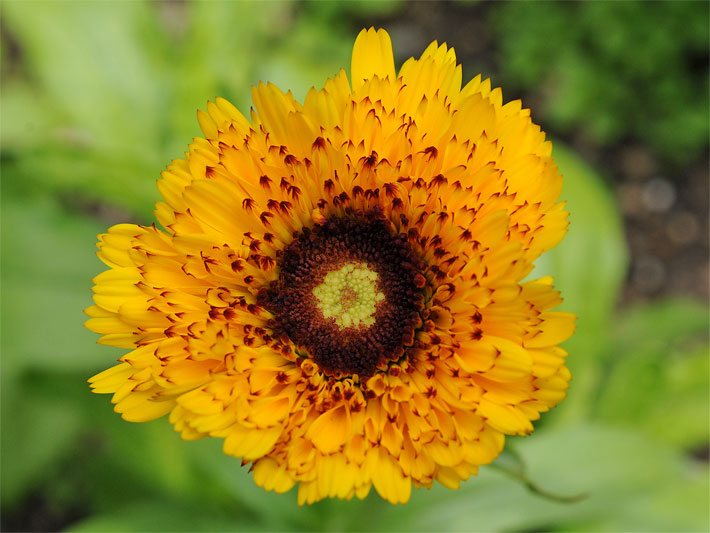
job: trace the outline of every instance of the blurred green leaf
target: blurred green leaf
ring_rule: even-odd
[[[160,127],[158,116],[161,92],[154,80],[159,79],[154,60],[155,44],[160,38],[159,26],[151,24],[152,32],[140,31],[149,24],[151,13],[146,3],[62,3],[40,1],[31,3],[9,2],[3,4],[3,16],[21,45],[29,69],[65,115],[67,128],[80,128],[90,144],[100,149],[119,147],[128,154],[150,156],[142,147],[147,143],[151,145],[157,137]]]
[[[564,178],[563,198],[567,203],[570,220],[569,233],[559,245],[539,258],[533,276],[552,274],[555,279],[555,286],[561,291],[564,301],[562,308],[577,313],[577,331],[565,345],[570,352],[569,365],[574,377],[569,397],[553,415],[559,418],[576,419],[589,410],[593,391],[601,377],[600,364],[606,350],[609,332],[612,325],[619,292],[626,272],[628,259],[621,218],[612,196],[601,179],[593,170],[557,142],[552,155]]]
[[[512,479],[521,483],[530,491],[540,497],[552,501],[562,503],[575,503],[583,500],[587,497],[587,493],[571,494],[559,494],[553,493],[541,486],[527,474],[527,466],[524,460],[518,453],[514,446],[508,445],[501,453],[490,467],[506,475]]]
[[[697,498],[703,498],[708,492],[708,465],[691,462],[685,455],[662,443],[648,438],[645,434],[627,426],[618,428],[587,422],[582,422],[573,427],[554,432],[547,432],[521,442],[518,448],[528,464],[530,477],[552,491],[565,493],[576,490],[588,493],[590,498],[577,504],[580,508],[574,511],[570,505],[566,511],[574,523],[583,526],[585,521],[594,522],[593,518],[585,516],[585,511],[605,517],[610,523],[614,523],[612,530],[706,530],[709,524],[707,512],[697,514]],[[685,510],[683,518],[675,522],[666,522],[669,512],[662,508],[650,509],[642,522],[626,515],[624,506],[640,504],[661,497],[672,486],[676,490],[693,484],[692,499],[680,504],[676,511]]]
[[[0,407],[2,419],[2,432],[0,432],[0,445],[2,449],[0,469],[3,490],[0,492],[3,506],[14,506],[22,496],[34,486],[43,485],[46,478],[54,474],[57,467],[58,460],[64,456],[73,444],[81,428],[81,414],[55,398],[38,397],[27,394],[26,377],[21,382],[14,373],[15,381],[10,385],[5,374],[3,380]]]
[[[116,206],[126,213],[126,218],[130,215],[137,217],[144,223],[148,223],[152,218],[151,212],[158,197],[156,182],[159,172],[158,165],[153,172],[139,161],[123,158],[119,154],[100,152],[89,152],[81,148],[66,148],[37,152],[29,152],[27,157],[13,163],[12,167],[36,185],[44,189],[46,194],[56,193],[89,203],[101,202],[107,205]]]
[[[4,186],[2,198],[2,224],[13,231],[3,231],[2,248],[3,263],[2,276],[3,293],[2,306],[1,342],[4,362],[18,368],[32,366],[47,369],[84,369],[91,365],[96,353],[95,336],[83,327],[84,317],[82,310],[90,304],[91,278],[101,269],[100,264],[94,253],[97,233],[102,230],[101,224],[87,217],[70,214],[53,200],[27,197],[21,199]],[[21,179],[15,175],[11,177],[6,175],[8,179]]]
[[[120,507],[109,512],[91,517],[69,528],[68,531],[81,532],[107,532],[186,531],[233,531],[237,530],[246,531],[260,529],[260,522],[248,516],[230,515],[224,512],[218,512],[203,505],[193,505],[180,501],[174,502],[142,502]]]
[[[0,101],[2,107],[3,119],[0,123],[0,145],[3,151],[15,152],[31,148],[40,144],[46,144],[54,141],[52,128],[48,127],[49,124],[55,124],[59,121],[57,111],[51,104],[47,96],[25,80],[14,78],[3,83]]]
[[[109,513],[121,506],[147,502],[191,502],[252,519],[257,515],[243,502],[220,490],[213,477],[198,466],[192,455],[195,450],[182,441],[165,419],[143,424],[129,424],[113,413],[109,395],[92,395],[86,382],[89,373],[46,371],[25,372],[14,396],[3,391],[3,456],[3,483],[11,484],[12,490],[3,491],[3,506],[13,506],[22,497],[41,486],[41,493],[54,501],[67,500],[66,506],[80,504],[85,512]],[[231,459],[230,472],[239,474],[239,461]],[[271,512],[272,523],[277,515]]]
[[[649,429],[657,437],[688,448],[705,444],[710,434],[710,405],[707,400],[707,392],[710,388],[710,361],[708,357],[707,330],[709,319],[707,306],[688,301],[666,301],[639,307],[626,313],[615,327],[614,336],[606,372],[608,376],[599,392],[598,417],[618,423],[631,424]]]
[[[622,319],[617,321],[611,334],[621,354],[642,354],[650,359],[668,356],[673,351],[677,351],[681,344],[689,340],[705,340],[710,314],[707,306],[695,301],[675,299],[677,300],[663,300],[639,305],[626,311]]]
[[[112,198],[112,202],[140,213],[149,212],[155,199],[155,179],[165,162],[161,140],[164,134],[165,88],[164,66],[160,64],[158,50],[165,45],[165,34],[155,22],[155,13],[144,3],[62,3],[40,1],[36,2],[5,2],[2,6],[3,19],[21,51],[26,78],[36,80],[31,101],[12,92],[3,96],[3,108],[12,107],[16,125],[4,129],[3,138],[14,137],[25,140],[3,145],[3,152],[23,147],[25,156],[15,163],[19,171],[33,181],[47,188],[81,193],[88,198]]]
[[[5,169],[1,204],[3,232],[2,247],[3,266],[1,274],[3,293],[0,343],[3,355],[2,390],[2,452],[3,505],[11,505],[52,471],[76,441],[83,419],[83,410],[67,402],[66,387],[58,395],[36,394],[36,371],[57,371],[56,380],[69,387],[78,387],[88,394],[85,381],[89,373],[67,382],[64,371],[83,371],[94,366],[96,354],[95,336],[83,328],[85,317],[81,311],[90,303],[90,280],[100,267],[92,246],[101,225],[89,218],[70,213],[53,199],[38,196],[26,187],[21,175]],[[103,351],[111,360],[112,349]]]
[[[336,31],[339,36],[345,33],[357,32],[364,27],[383,25],[382,20],[372,20],[399,15],[406,7],[407,3],[403,0],[320,0],[316,2],[303,2],[301,6],[302,12],[301,18],[312,22],[324,28]],[[337,35],[332,38],[337,40]]]
[[[674,480],[657,488],[645,497],[636,498],[620,507],[618,517],[600,515],[596,524],[588,529],[596,528],[611,531],[631,530],[658,531],[688,531],[707,532],[710,528],[710,520],[708,516],[708,501],[710,497],[710,475],[706,467],[703,471],[694,472],[681,482]]]

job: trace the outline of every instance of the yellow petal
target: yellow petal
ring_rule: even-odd
[[[340,407],[328,411],[320,415],[311,425],[306,434],[306,435],[321,452],[327,454],[337,451],[350,437],[352,424],[350,419],[349,412],[342,404]]]
[[[427,48],[419,60],[411,58],[402,65],[399,74],[404,84],[398,100],[402,110],[411,113],[424,96],[428,99],[436,98],[437,92],[440,99],[448,97],[450,102],[456,100],[461,89],[462,73],[462,68],[456,64],[455,52],[444,44],[440,46],[435,40]]]
[[[268,396],[264,398],[259,398],[251,402],[250,406],[252,410],[248,419],[259,427],[266,427],[274,425],[280,422],[289,414],[290,402],[287,396],[268,397]]]
[[[113,393],[130,378],[135,371],[128,363],[122,363],[105,370],[89,379],[93,392],[98,393]]]
[[[576,316],[570,313],[560,312],[547,312],[542,314],[543,322],[541,329],[536,335],[531,338],[524,340],[524,346],[532,348],[542,348],[557,345],[571,336],[574,331],[575,327]]]
[[[481,399],[478,409],[479,414],[487,418],[487,422],[495,429],[506,434],[517,434],[524,435],[532,432],[533,427],[529,419],[522,414],[519,410],[510,405],[502,405],[489,401],[485,397]]]
[[[411,493],[411,479],[404,475],[401,468],[395,459],[391,457],[385,449],[380,447],[372,451],[368,456],[367,465],[372,478],[372,482],[375,488],[382,498],[393,504],[401,503],[405,503],[409,500]]]
[[[270,451],[278,439],[282,431],[282,427],[277,427],[266,429],[253,429],[247,428],[239,424],[234,424],[224,441],[223,448],[225,454],[241,457],[247,460],[253,460],[261,457]]]
[[[486,342],[493,346],[496,353],[495,359],[492,368],[485,372],[485,377],[490,379],[502,381],[512,381],[530,375],[532,371],[532,358],[528,351],[517,343],[503,338],[486,336],[482,342]]]
[[[357,89],[363,85],[365,81],[375,76],[395,80],[395,70],[391,39],[385,30],[371,28],[367,30],[362,30],[356,39],[353,49],[351,67],[352,89]]]
[[[275,137],[275,141],[279,143],[289,144],[290,137],[288,127],[288,115],[293,111],[300,111],[300,106],[294,99],[290,92],[286,93],[282,92],[278,87],[271,83],[265,84],[261,83],[257,86],[252,88],[252,97],[259,119],[266,129],[269,132]]]
[[[296,481],[289,475],[284,467],[271,457],[265,457],[256,462],[253,469],[254,480],[257,485],[262,487],[267,490],[274,491],[278,493],[283,493],[291,489]]]
[[[144,422],[153,420],[163,416],[171,411],[176,405],[175,401],[165,400],[159,401],[146,401],[135,407],[125,410],[122,414],[122,419],[132,422]]]
[[[465,460],[478,465],[488,464],[494,460],[500,453],[504,446],[505,440],[505,436],[498,431],[487,425],[484,425],[476,440],[465,444],[463,451]]]
[[[207,139],[216,139],[218,134],[218,129],[214,119],[206,112],[201,110],[197,110],[197,116],[198,122],[202,131]]]

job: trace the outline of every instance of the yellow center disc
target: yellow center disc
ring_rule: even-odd
[[[337,270],[329,272],[324,278],[322,283],[313,289],[313,293],[318,301],[318,307],[325,318],[333,318],[340,329],[363,326],[369,327],[375,323],[374,315],[378,304],[384,299],[384,294],[377,289],[378,274],[363,263],[348,263]]]

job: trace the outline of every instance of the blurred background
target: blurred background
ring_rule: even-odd
[[[7,0],[0,5],[2,206],[1,523],[2,531],[330,530],[439,531],[627,530],[709,531],[710,527],[708,455],[710,362],[708,356],[708,2],[362,2],[26,2]],[[104,269],[94,254],[95,235],[116,222],[152,223],[158,173],[199,133],[194,111],[219,94],[248,112],[251,84],[268,79],[300,97],[348,64],[356,32],[370,25],[386,27],[392,36],[398,64],[436,39],[455,47],[466,80],[480,72],[503,88],[505,100],[520,99],[555,142],[555,158],[562,170],[572,226],[564,243],[540,261],[537,274],[554,274],[568,309],[579,314],[578,333],[567,345],[574,378],[567,401],[544,418],[531,438],[509,438],[510,453],[457,490],[417,490],[408,506],[392,507],[372,495],[363,502],[328,501],[298,509],[294,492],[276,496],[256,488],[239,461],[224,456],[216,439],[183,443],[165,420],[131,425],[112,412],[108,397],[90,394],[85,379],[114,363],[120,352],[94,344],[97,336],[83,329],[83,309],[90,304],[91,278]],[[552,494],[572,497],[570,502],[555,501],[526,488],[526,479]]]

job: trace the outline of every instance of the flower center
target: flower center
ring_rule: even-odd
[[[368,376],[409,355],[416,343],[416,333],[424,323],[419,313],[424,309],[426,280],[426,264],[413,250],[405,235],[398,234],[391,223],[378,212],[368,212],[329,218],[320,224],[296,234],[293,241],[283,249],[277,260],[280,277],[258,293],[257,302],[274,316],[269,324],[275,339],[289,338],[299,353],[314,360],[325,374],[337,377],[351,375]]]
[[[340,329],[363,326],[369,327],[375,323],[374,315],[378,304],[384,299],[384,295],[377,287],[378,275],[375,271],[371,270],[365,264],[349,263],[336,270],[329,272],[321,283],[312,290],[318,301],[318,307],[325,318],[333,319]]]

